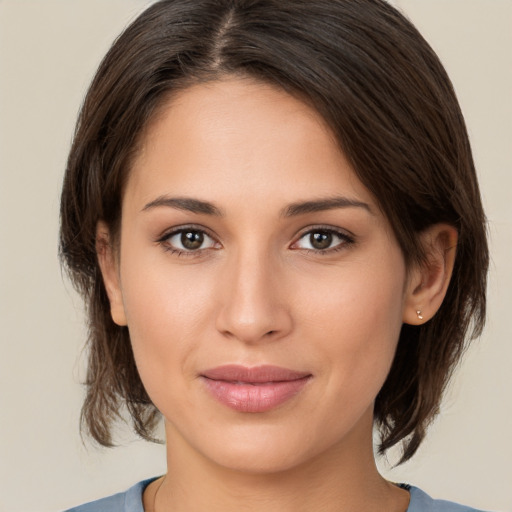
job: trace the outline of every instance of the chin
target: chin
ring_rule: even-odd
[[[211,432],[208,444],[204,444],[204,439],[199,440],[202,446],[196,445],[196,449],[205,457],[216,465],[235,472],[256,475],[282,473],[312,462],[326,453],[330,452],[338,440],[338,436],[325,436],[320,440],[305,430],[288,426],[267,425],[263,427],[254,425],[250,428],[244,427],[218,437]],[[316,439],[313,444],[308,443],[312,439]]]
[[[235,447],[231,446],[228,452],[212,454],[212,461],[218,465],[228,470],[243,474],[252,475],[266,475],[287,472],[299,466],[308,460],[308,457],[291,450],[275,449],[272,447],[265,447],[265,449],[249,450],[246,446],[239,450]]]

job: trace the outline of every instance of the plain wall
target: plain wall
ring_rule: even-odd
[[[120,434],[123,446],[109,451],[83,446],[77,429],[83,391],[79,382],[84,376],[82,350],[85,334],[81,304],[60,271],[57,256],[58,209],[60,185],[78,108],[98,63],[117,34],[149,2],[141,0],[0,0],[0,493],[0,512],[55,511],[125,489],[140,479],[165,472],[165,448],[134,440],[127,431]],[[493,258],[489,286],[489,318],[485,333],[469,352],[445,398],[440,416],[415,459],[394,471],[382,460],[382,469],[389,479],[414,483],[433,495],[491,510],[512,511],[512,328],[510,309],[512,305],[512,98],[512,2],[508,0],[395,0],[395,4],[410,17],[438,53],[451,76],[467,120],[488,217]]]

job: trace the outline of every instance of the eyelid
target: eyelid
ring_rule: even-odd
[[[207,228],[205,226],[191,223],[192,224],[187,224],[179,225],[168,228],[164,230],[157,236],[156,241],[161,241],[166,239],[175,234],[188,230],[201,232],[205,234],[211,238],[217,240],[216,236]]]
[[[199,232],[211,239],[214,243],[214,245],[221,245],[217,238],[208,229],[203,226],[194,224],[187,224],[185,225],[175,226],[166,230],[156,238],[155,242],[163,246],[165,250],[178,255],[191,256],[197,256],[205,251],[217,247],[208,247],[195,250],[180,249],[169,244],[168,240],[174,236],[187,231],[192,231]]]
[[[313,253],[324,254],[335,252],[354,244],[356,240],[356,236],[347,230],[327,225],[314,225],[303,229],[295,238],[295,241],[290,245],[290,249],[295,250],[300,250]],[[165,250],[176,254],[180,256],[197,256],[210,249],[217,249],[221,247],[208,247],[195,250],[180,249],[169,244],[168,240],[172,237],[187,230],[200,232],[213,241],[215,245],[222,246],[216,236],[211,233],[209,229],[203,226],[195,224],[189,224],[171,227],[158,236],[155,242],[163,246]],[[334,246],[324,249],[320,249],[296,247],[300,240],[306,236],[316,232],[325,232],[330,233],[342,240]]]
[[[349,246],[355,243],[356,239],[355,235],[348,231],[340,228],[326,225],[318,225],[314,226],[309,226],[300,232],[300,233],[290,247],[292,249],[306,251],[314,253],[324,254],[337,251],[347,246]],[[341,239],[341,242],[332,247],[324,249],[294,247],[306,236],[316,232],[326,232],[334,235]]]

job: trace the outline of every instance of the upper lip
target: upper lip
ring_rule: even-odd
[[[213,380],[219,380],[231,382],[263,383],[270,382],[280,382],[297,380],[312,376],[307,372],[298,371],[271,365],[264,365],[253,367],[248,367],[234,364],[230,364],[209,369],[201,373],[202,376]]]

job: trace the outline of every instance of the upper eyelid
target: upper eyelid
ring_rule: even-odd
[[[302,229],[296,234],[291,243],[290,247],[296,244],[305,236],[316,231],[323,231],[330,232],[342,238],[354,241],[357,237],[352,233],[345,229],[328,225],[318,224],[320,225],[311,225]],[[156,242],[164,242],[171,237],[182,232],[187,230],[194,231],[198,231],[203,233],[218,244],[220,244],[219,237],[213,234],[209,229],[204,226],[193,224],[187,224],[170,228],[162,232],[157,238]]]
[[[189,258],[198,257],[205,254],[205,252],[214,249],[219,249],[216,245],[220,244],[217,237],[213,236],[203,227],[196,227],[192,225],[188,225],[186,226],[177,226],[164,231],[155,241],[157,245],[161,246],[165,252],[170,252],[180,256],[191,257]],[[212,246],[203,248],[193,249],[180,248],[171,243],[170,239],[186,231],[192,231],[201,232],[212,241]]]
[[[327,225],[312,225],[314,226],[309,226],[300,230],[298,234],[296,235],[295,240],[297,241],[306,235],[316,231],[324,231],[333,233],[342,237],[346,237],[348,238],[355,239],[356,235],[346,229],[341,228]]]
[[[336,251],[340,246],[351,245],[355,243],[356,239],[355,235],[347,231],[340,228],[335,228],[331,226],[318,226],[314,227],[309,227],[304,231],[295,237],[295,241],[290,246],[291,249],[319,253],[328,253],[332,251]],[[312,249],[299,247],[295,249],[294,248],[303,238],[309,234],[320,231],[329,232],[339,237],[342,241],[334,246],[326,249]]]
[[[177,234],[187,230],[192,231],[197,231],[203,233],[214,240],[219,243],[218,237],[217,237],[208,229],[206,227],[192,224],[188,224],[186,225],[178,226],[164,230],[157,238],[157,241],[163,241]]]

